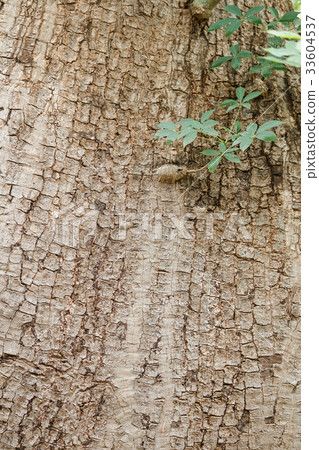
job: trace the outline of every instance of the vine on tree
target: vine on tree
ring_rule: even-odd
[[[259,126],[254,122],[248,125],[244,131],[241,131],[243,125],[238,119],[243,108],[247,109],[251,108],[250,101],[255,98],[261,95],[262,91],[255,91],[245,95],[245,88],[240,87],[236,89],[236,99],[229,99],[224,101],[219,105],[222,107],[228,107],[225,113],[229,113],[233,110],[238,109],[231,128],[219,125],[219,122],[210,118],[215,110],[209,110],[202,115],[199,121],[189,118],[183,119],[175,123],[170,121],[161,122],[157,125],[160,129],[154,136],[155,139],[165,137],[168,145],[181,139],[184,149],[188,145],[194,142],[196,138],[208,141],[213,148],[209,148],[201,152],[205,155],[213,157],[205,167],[210,171],[215,170],[223,158],[235,163],[240,163],[240,158],[235,152],[239,150],[244,151],[257,139],[264,141],[276,141],[277,137],[275,133],[269,130],[282,124],[283,122],[276,120],[269,121],[264,123]]]
[[[277,135],[271,130],[284,122],[273,120],[258,125],[255,121],[251,123],[242,131],[243,125],[238,119],[244,109],[251,109],[250,101],[261,95],[262,91],[255,91],[247,94],[244,87],[237,87],[236,92],[236,99],[226,99],[218,106],[227,108],[226,113],[236,110],[230,129],[211,118],[215,108],[204,113],[199,120],[188,118],[183,119],[175,123],[171,121],[161,122],[157,125],[159,129],[154,136],[155,140],[166,137],[167,145],[180,140],[184,148],[198,139],[206,141],[209,147],[200,153],[212,158],[203,168],[192,171],[183,170],[176,179],[180,178],[187,173],[193,173],[207,169],[212,172],[217,168],[223,158],[234,163],[241,163],[237,151],[246,151],[256,139],[263,141],[277,141]],[[233,69],[238,70],[244,58],[256,59],[258,64],[250,68],[250,73],[260,72],[264,78],[268,78],[274,70],[286,70],[288,65],[300,68],[300,20],[297,12],[291,11],[280,17],[278,10],[271,6],[269,10],[274,19],[266,26],[257,14],[264,10],[265,6],[256,6],[243,13],[237,5],[228,5],[223,8],[234,17],[228,17],[215,22],[208,28],[209,32],[225,27],[225,33],[228,38],[244,24],[256,27],[268,34],[269,47],[260,49],[263,54],[256,56],[250,51],[240,48],[240,44],[235,44],[229,47],[229,54],[222,56],[212,63],[210,69],[216,69],[230,60]]]

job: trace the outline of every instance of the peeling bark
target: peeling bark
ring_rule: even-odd
[[[299,449],[299,234],[300,212],[299,155],[299,85],[296,69],[264,81],[248,74],[249,61],[237,74],[228,66],[209,72],[209,63],[228,47],[222,30],[209,34],[177,0],[63,0],[6,0],[0,15],[1,230],[1,416],[0,449],[57,449],[76,448],[129,450],[134,449]],[[284,120],[278,143],[258,143],[244,155],[241,166],[226,161],[216,173],[188,176],[173,184],[159,184],[152,173],[159,167],[170,162],[193,170],[207,163],[198,146],[187,152],[152,141],[156,123],[164,119],[195,118],[232,94],[239,85],[264,91],[264,95],[246,115],[246,121],[259,117]],[[237,35],[238,43],[250,51],[261,42],[250,28],[243,28]],[[275,5],[282,13],[290,7],[289,0],[279,0]],[[222,6],[214,8],[214,21],[224,17]],[[246,0],[245,7],[254,6],[254,2]]]

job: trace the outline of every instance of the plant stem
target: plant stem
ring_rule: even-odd
[[[215,138],[216,137],[209,138],[203,137],[205,136],[197,136],[198,139],[210,140]]]
[[[185,172],[188,174],[198,173],[203,171],[207,168],[209,163],[206,164],[206,165],[198,169],[188,170]]]
[[[265,32],[267,32],[267,29],[266,29],[260,25],[256,24],[253,23],[245,20],[242,22],[245,23],[249,25],[251,25],[260,29]]]
[[[207,168],[209,164],[208,162],[206,165],[198,169],[190,170],[186,170],[185,173],[188,174],[192,174],[201,172],[207,169]],[[228,149],[225,150],[225,151],[218,156],[216,156],[222,158],[227,151]]]
[[[241,104],[239,107],[236,115],[232,125],[230,129],[232,129],[234,127],[235,123],[236,122],[239,115],[241,111]],[[227,143],[231,137],[231,134],[229,133],[226,139],[225,143]],[[235,134],[235,131],[234,132]]]

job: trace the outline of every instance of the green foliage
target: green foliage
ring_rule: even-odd
[[[237,108],[237,112],[231,128],[220,126],[218,121],[210,118],[216,109],[209,110],[202,115],[200,121],[189,118],[183,119],[175,123],[170,121],[161,122],[157,125],[159,129],[154,136],[155,139],[166,138],[168,144],[181,140],[184,149],[198,138],[209,142],[214,148],[205,149],[201,153],[212,158],[207,165],[208,170],[212,172],[218,167],[223,158],[234,163],[240,163],[240,157],[233,152],[240,150],[245,151],[253,143],[254,139],[266,141],[273,141],[277,140],[276,134],[268,130],[282,124],[282,122],[275,120],[267,122],[259,126],[255,123],[249,124],[244,131],[240,131],[243,125],[237,120],[242,108],[251,109],[250,101],[261,95],[262,91],[254,91],[247,94],[244,87],[238,87],[236,90],[236,99],[227,99],[218,106],[223,107],[227,106],[226,114]]]
[[[236,139],[233,144],[235,145],[239,145],[241,150],[244,151],[252,144],[255,138],[264,141],[276,141],[277,139],[276,134],[268,130],[280,125],[284,122],[273,120],[275,121],[270,121],[265,123],[258,128],[258,125],[255,123],[248,125],[245,131],[240,133]]]
[[[235,16],[237,18],[228,18],[220,20],[213,24],[208,28],[208,32],[213,31],[226,26],[225,33],[228,38],[232,34],[238,30],[242,23],[248,22],[249,23],[262,24],[261,19],[254,15],[263,10],[265,6],[258,6],[251,8],[244,14],[237,5],[230,5],[228,6],[224,6],[225,10]]]
[[[270,55],[262,59],[276,63],[285,64],[290,65],[296,67],[301,67],[301,43],[293,41],[286,41],[285,46],[278,48],[271,48],[265,49]]]
[[[242,59],[245,58],[253,58],[253,54],[249,51],[245,50],[240,51],[240,46],[241,45],[237,44],[232,46],[229,49],[232,56],[224,56],[219,58],[211,65],[210,69],[212,69],[220,66],[226,62],[230,60],[231,60],[231,64],[234,69],[238,70],[241,64]]]
[[[292,0],[294,7],[295,11],[300,11],[301,9],[301,0]]]
[[[263,6],[256,6],[249,9],[245,13],[236,5],[229,5],[224,7],[225,11],[237,17],[230,17],[222,19],[211,25],[208,29],[209,32],[225,27],[225,33],[228,38],[239,29],[242,24],[245,24],[259,28],[263,32],[268,33],[272,36],[268,37],[269,47],[263,49],[267,54],[254,56],[249,50],[241,50],[238,44],[230,46],[229,50],[231,54],[223,56],[214,61],[210,68],[214,70],[230,60],[231,66],[237,71],[240,67],[243,58],[255,58],[259,64],[255,65],[251,68],[250,73],[255,73],[259,72],[264,78],[268,78],[272,73],[273,70],[286,70],[286,66],[289,65],[296,67],[300,67],[301,54],[301,45],[294,40],[300,40],[301,32],[300,26],[301,24],[298,11],[290,11],[284,14],[280,17],[278,10],[274,7],[267,8],[275,19],[264,26],[261,18],[256,15],[266,8]],[[274,29],[279,27],[276,31]]]
[[[176,122],[166,121],[158,124],[159,129],[155,135],[155,139],[165,138],[168,144],[180,141],[184,149],[198,139],[205,140],[210,147],[200,152],[204,155],[211,159],[201,170],[206,168],[211,172],[215,170],[223,159],[236,164],[240,163],[240,158],[236,152],[245,151],[256,141],[273,142],[277,140],[277,136],[272,129],[284,123],[275,119],[258,125],[256,121],[249,124],[243,130],[243,125],[238,119],[244,109],[251,109],[250,101],[262,95],[261,91],[246,92],[244,87],[237,87],[236,92],[236,98],[226,99],[220,103],[219,108],[227,108],[225,113],[234,115],[230,128],[223,125],[211,118],[215,110],[210,110],[202,114],[200,120],[188,118]],[[209,33],[225,27],[225,33],[228,38],[243,25],[256,27],[268,35],[268,48],[261,49],[263,53],[255,56],[251,51],[242,49],[238,43],[230,46],[228,55],[223,55],[214,61],[209,69],[215,69],[226,63],[230,62],[233,69],[237,71],[241,65],[242,59],[255,59],[256,63],[248,72],[252,74],[260,73],[264,78],[268,78],[274,70],[286,70],[288,65],[300,68],[300,48],[301,24],[298,11],[289,11],[281,16],[275,7],[267,8],[274,19],[265,25],[258,14],[264,10],[265,6],[255,6],[249,9],[245,13],[236,5],[228,5],[223,8],[232,16],[217,21],[208,28]]]

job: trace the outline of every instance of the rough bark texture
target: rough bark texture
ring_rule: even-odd
[[[248,74],[249,61],[236,73],[228,65],[210,73],[209,64],[227,48],[223,30],[206,35],[207,25],[193,19],[185,1],[171,0],[8,0],[0,2],[1,89],[0,108],[1,130],[1,325],[2,353],[1,370],[2,399],[0,449],[57,449],[76,448],[128,450],[137,449],[299,449],[299,186],[299,85],[296,69],[274,76],[267,81]],[[241,166],[227,162],[214,174],[200,174],[167,186],[156,181],[151,173],[160,165],[171,162],[194,169],[206,162],[198,146],[187,152],[151,140],[159,120],[195,117],[232,94],[239,85],[266,92],[245,115],[247,122],[265,112],[263,120],[276,118],[284,121],[278,143],[258,143],[244,156]],[[262,42],[248,26],[234,36],[248,50]],[[290,8],[289,0],[279,0],[275,5],[282,13]],[[213,21],[225,17],[221,3],[213,11]],[[253,1],[246,0],[245,7],[255,6]]]

